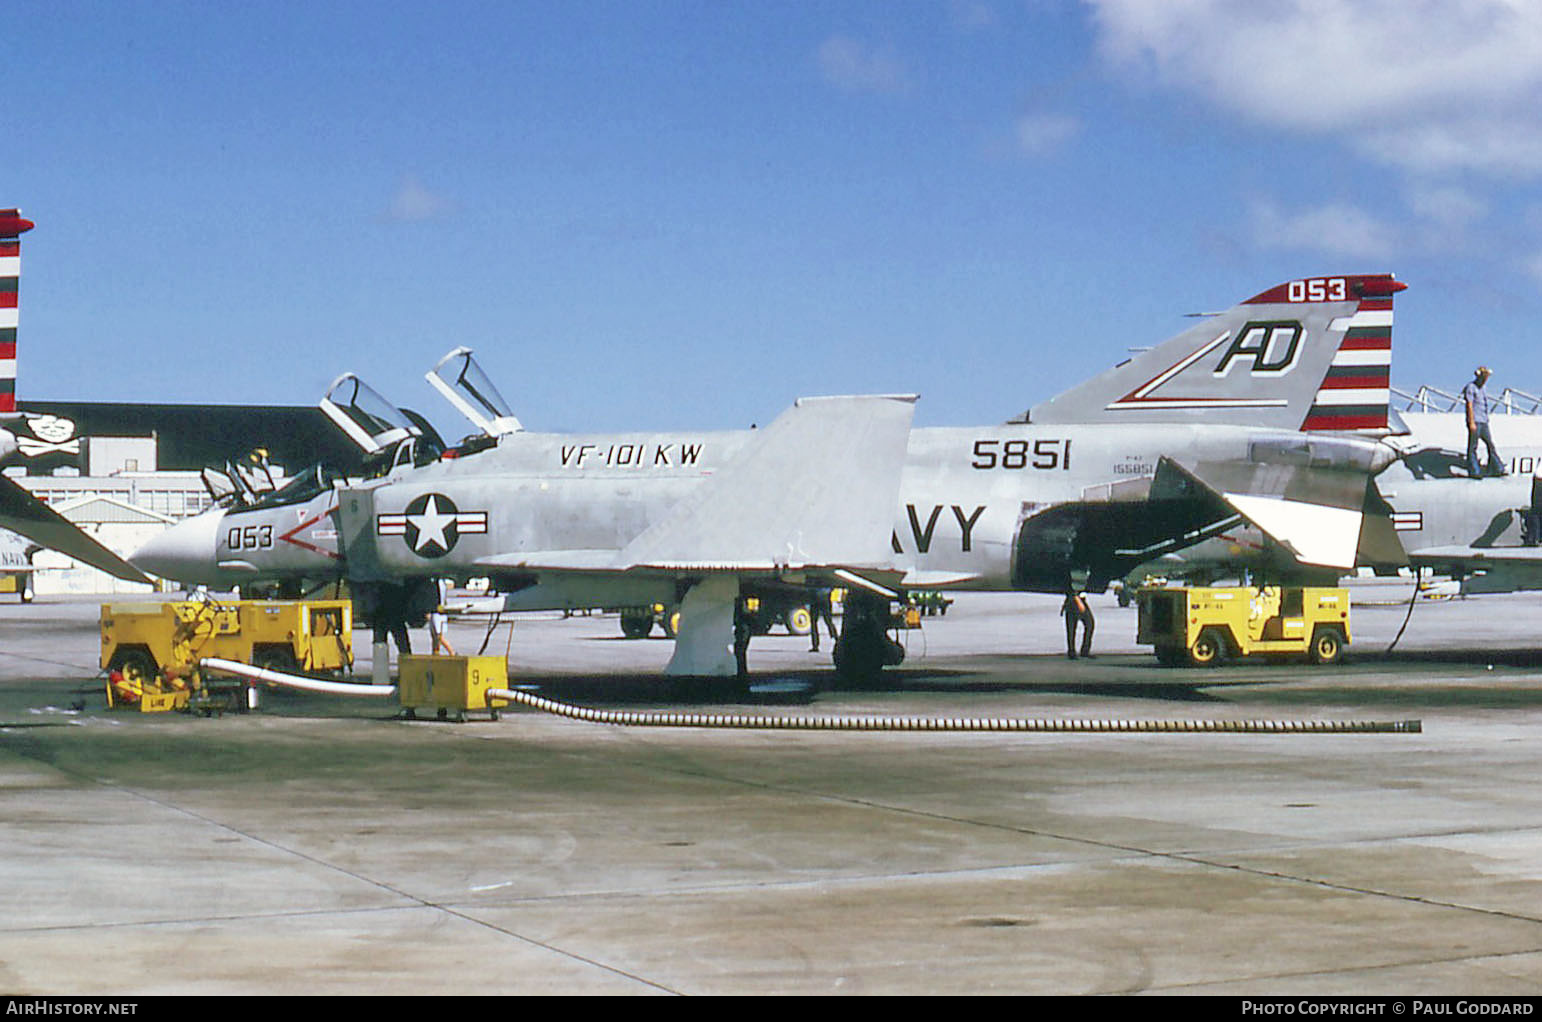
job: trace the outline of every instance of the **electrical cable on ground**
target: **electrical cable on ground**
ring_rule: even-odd
[[[561,717],[594,723],[629,726],[719,729],[895,732],[1128,733],[1293,734],[1421,733],[1422,721],[1224,720],[1168,720],[884,717],[876,716],[832,717],[795,715],[711,714],[601,710],[571,705],[515,689],[488,689],[485,698],[505,700]],[[377,697],[395,696],[397,687],[334,682],[296,677],[217,658],[207,658],[200,663],[203,668],[317,692]]]
[[[503,699],[556,715],[594,723],[633,726],[747,729],[851,731],[1063,733],[1161,733],[1294,734],[1421,733],[1422,721],[1159,720],[883,717],[873,716],[839,717],[683,713],[666,711],[615,711],[578,707],[514,689],[489,689],[488,699]]]
[[[1389,656],[1404,633],[1411,617],[1411,613],[1419,594],[1422,575],[1422,566],[1415,567],[1415,575],[1413,592],[1409,600],[1408,610],[1403,623],[1398,632],[1382,656]]]

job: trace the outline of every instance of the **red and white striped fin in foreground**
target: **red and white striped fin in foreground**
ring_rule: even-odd
[[[16,379],[16,342],[18,321],[19,235],[31,229],[35,224],[20,217],[18,209],[0,209],[0,414],[10,414],[16,411],[15,383]]]

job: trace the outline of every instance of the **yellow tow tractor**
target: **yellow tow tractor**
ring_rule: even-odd
[[[1338,663],[1350,639],[1348,590],[1339,587],[1258,587],[1150,587],[1138,591],[1138,643],[1154,645],[1157,658],[1164,666],[1215,666],[1228,659],[1256,656],[1304,656],[1317,665]]]
[[[138,709],[144,712],[197,709],[210,710],[212,702],[197,669],[204,657],[218,657],[283,672],[340,673],[352,666],[352,606],[349,600],[273,601],[186,601],[103,604],[100,617],[101,641],[100,665],[106,670],[108,707]]]

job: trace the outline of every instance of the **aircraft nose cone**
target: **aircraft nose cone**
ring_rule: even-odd
[[[214,512],[201,515],[175,525],[149,540],[127,559],[142,571],[167,579],[185,582],[211,584],[217,581],[216,545],[219,526],[224,512]]]

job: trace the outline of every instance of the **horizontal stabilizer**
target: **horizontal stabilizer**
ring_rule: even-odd
[[[54,511],[8,477],[0,476],[0,527],[17,533],[45,547],[58,551],[86,564],[125,580],[150,584],[151,580],[141,572]]]
[[[1349,570],[1355,566],[1365,517],[1368,482],[1366,474],[1347,469],[1284,464],[1261,464],[1253,462],[1207,462],[1184,464],[1170,458],[1162,458],[1162,467],[1177,471],[1216,496],[1288,551],[1303,565]]]

